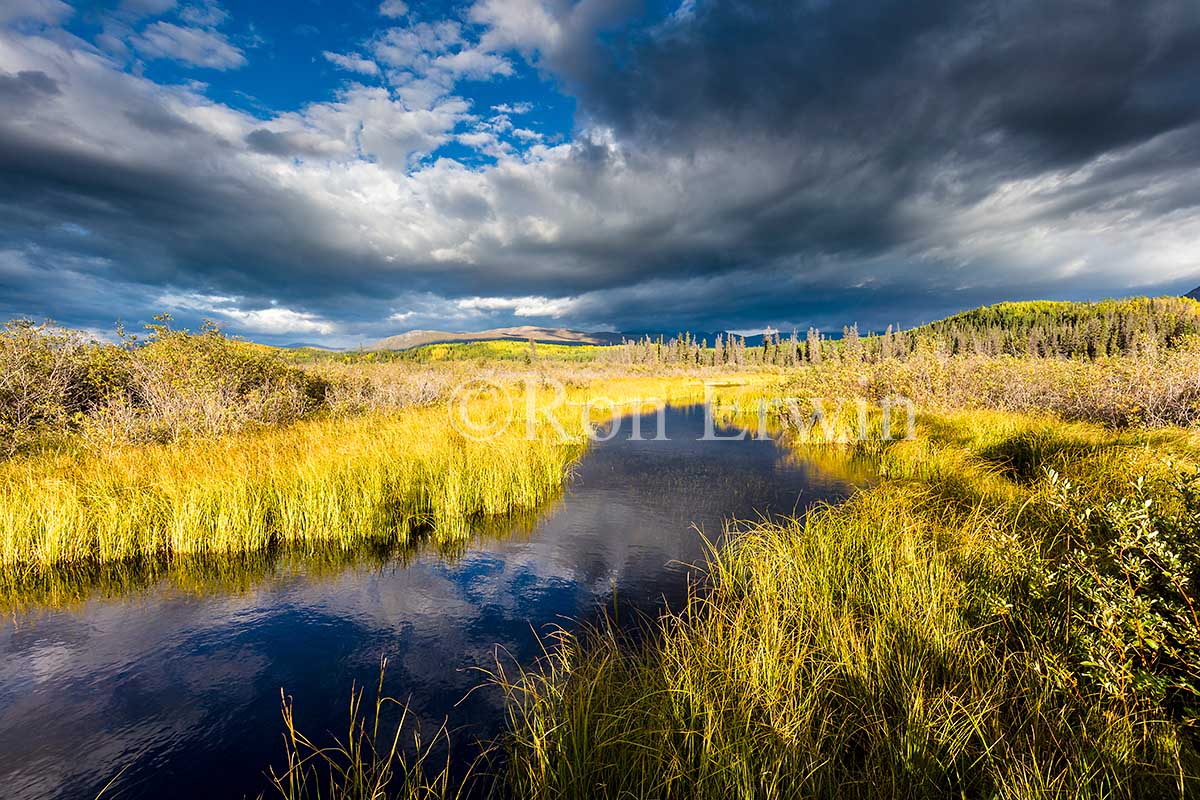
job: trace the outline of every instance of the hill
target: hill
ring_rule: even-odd
[[[729,332],[692,332],[681,330],[645,330],[614,332],[587,332],[564,328],[549,328],[530,326],[520,326],[461,332],[433,330],[414,330],[379,340],[364,349],[369,352],[411,350],[435,344],[476,343],[495,341],[515,341],[526,342],[531,338],[540,344],[585,345],[602,346],[619,344],[623,341],[661,340],[668,341],[686,334],[696,341],[714,342],[718,336],[729,338]],[[760,346],[764,338],[762,334],[744,336],[746,346]]]
[[[1200,334],[1200,303],[1193,299],[1176,297],[1161,297],[1083,302],[1028,301],[1000,303],[971,310],[914,329],[907,334],[914,341],[925,339],[940,341],[952,352],[973,352],[992,355],[1004,353],[1077,357],[1095,357],[1140,352],[1150,347],[1173,348],[1186,338]]]
[[[462,342],[505,341],[527,341],[531,339],[539,343],[577,345],[607,345],[621,342],[621,334],[604,332],[592,333],[576,331],[564,328],[549,328],[530,326],[518,326],[471,332],[456,332],[432,330],[415,330],[382,339],[367,347],[367,351],[392,351],[409,350],[428,345]]]

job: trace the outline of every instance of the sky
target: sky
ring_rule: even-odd
[[[1200,4],[1192,0],[411,0],[122,0],[71,4],[58,0],[0,0],[0,318],[46,318],[99,333],[167,311],[183,326],[211,318],[232,334],[270,343],[309,342],[348,346],[415,328],[474,330],[518,324],[597,330],[740,330],[908,326],[991,301],[1180,294],[1200,284]]]

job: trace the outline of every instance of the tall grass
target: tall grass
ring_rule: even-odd
[[[483,444],[464,439],[442,422],[444,416],[431,409],[391,420],[366,419],[318,421],[234,440],[196,441],[183,446],[139,448],[80,457],[71,455],[14,461],[0,467],[0,558],[5,564],[32,563],[45,566],[91,559],[103,561],[160,555],[235,552],[262,549],[277,543],[296,545],[332,539],[346,546],[372,538],[405,539],[415,531],[429,528],[437,539],[464,535],[469,520],[536,506],[559,492],[568,465],[580,453],[581,445],[562,444],[547,430],[530,442],[516,435]]]
[[[452,788],[452,769],[447,755],[439,756],[439,744],[449,742],[444,726],[427,739],[422,738],[420,727],[404,703],[382,694],[387,661],[381,663],[379,681],[370,706],[364,707],[365,687],[353,687],[350,692],[347,731],[329,744],[315,742],[296,727],[293,699],[282,694],[282,713],[285,730],[286,767],[269,773],[274,791],[284,800],[383,800],[388,797],[421,800],[459,796],[464,780],[457,778],[458,789]]]
[[[1187,434],[1119,435],[1092,426],[978,413],[927,420],[922,441],[894,444],[882,456],[890,480],[799,523],[759,526],[712,555],[708,580],[680,611],[662,616],[655,637],[630,641],[606,628],[560,635],[548,658],[534,670],[501,677],[510,695],[506,791],[517,797],[1186,797],[1200,792],[1200,761],[1196,747],[1196,623],[1167,604],[1170,589],[1115,579],[1108,593],[1080,589],[1086,572],[1069,569],[1073,559],[1100,552],[1129,531],[1071,528],[1071,519],[1096,518],[1121,499],[1130,474],[1146,474],[1164,511],[1155,527],[1181,521],[1193,541],[1200,529],[1196,508],[1179,484],[1157,483],[1171,473],[1145,445],[1193,460],[1195,447]],[[1181,604],[1194,601],[1195,554],[1174,567]],[[1065,505],[1046,468],[1086,486]],[[1161,642],[1133,631],[1171,631]],[[1159,655],[1168,646],[1180,660]]]
[[[171,444],[89,450],[60,450],[0,462],[0,565],[45,567],[90,561],[102,562],[183,554],[218,554],[261,550],[276,545],[309,546],[331,542],[348,548],[371,539],[405,541],[416,532],[428,533],[436,542],[452,542],[469,536],[474,521],[538,507],[560,492],[570,465],[586,446],[586,421],[567,403],[554,412],[558,425],[539,414],[530,429],[521,415],[524,387],[513,382],[513,404],[499,390],[471,401],[470,416],[483,426],[496,422],[497,436],[479,442],[458,432],[445,403],[410,409],[398,414],[307,420],[288,427],[214,439],[191,439]],[[603,393],[618,401],[668,393],[656,381],[632,380],[604,384]],[[552,389],[539,389],[538,408],[551,407],[556,402]],[[576,400],[600,392],[588,384],[573,389],[569,397]],[[606,405],[597,408],[596,420],[613,411]]]

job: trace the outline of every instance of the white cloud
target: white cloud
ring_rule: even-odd
[[[540,0],[480,0],[468,11],[471,21],[488,27],[482,39],[483,46],[488,49],[501,52],[513,48],[526,52],[539,51],[546,52],[555,50],[563,39],[563,28],[559,21]]]
[[[73,8],[61,0],[5,0],[0,5],[0,24],[4,24],[19,21],[26,21],[50,24],[58,24],[73,14]]]
[[[558,318],[572,311],[578,302],[572,298],[549,298],[542,296],[528,296],[526,297],[475,297],[458,300],[455,304],[460,310],[469,311],[497,312],[502,311],[509,312],[518,317],[545,317]]]
[[[309,105],[301,114],[282,117],[279,121],[303,130],[314,131],[324,136],[344,143],[349,152],[365,158],[374,158],[383,168],[403,172],[418,158],[427,154],[451,139],[454,129],[468,117],[469,106],[464,100],[453,98],[437,101],[427,107],[411,108],[393,99],[385,88],[379,87],[354,86],[342,93],[335,102]]]
[[[280,307],[247,310],[237,309],[218,310],[217,312],[240,323],[242,328],[250,331],[267,334],[298,333],[315,333],[325,335],[336,333],[338,329],[336,325],[313,314]]]
[[[507,115],[499,114],[489,119],[479,123],[479,127],[501,134],[510,131],[513,127],[511,121]]]
[[[330,335],[338,332],[338,326],[313,314],[275,305],[266,308],[248,309],[239,307],[240,298],[198,293],[167,293],[158,297],[157,302],[164,307],[179,310],[187,310],[207,314],[214,314],[237,323],[239,329],[249,332],[264,334],[312,333]]]
[[[368,75],[376,75],[380,72],[375,62],[355,54],[341,54],[329,51],[324,51],[323,55],[325,59],[342,69]]]
[[[389,28],[372,43],[373,51],[378,59],[389,66],[408,69],[418,69],[427,66],[432,57],[449,51],[464,43],[461,24],[450,20],[435,23],[421,22],[410,26]]]
[[[383,17],[395,18],[404,16],[408,11],[408,7],[403,0],[384,0],[379,7],[379,12]]]
[[[208,28],[186,27],[159,20],[149,26],[131,42],[137,51],[145,57],[170,59],[197,66],[223,70],[243,66],[246,62],[243,52],[229,41],[222,33]]]
[[[496,143],[496,137],[491,133],[480,131],[460,134],[456,137],[458,142],[467,146],[477,148],[481,148]]]
[[[682,0],[671,16],[675,21],[684,21],[694,16],[695,10],[695,4],[696,0]]]
[[[376,61],[388,67],[388,76],[402,100],[412,106],[427,106],[451,94],[458,81],[464,78],[486,80],[494,76],[512,76],[514,68],[510,61],[501,55],[482,48],[468,40],[460,23],[452,20],[444,20],[436,23],[424,22],[388,28],[369,42],[368,46]]]
[[[204,27],[214,27],[220,25],[228,19],[229,13],[213,0],[205,0],[205,2],[186,6],[180,11],[180,18],[188,23]]]
[[[477,79],[485,79],[494,75],[509,76],[513,74],[512,64],[503,57],[477,49],[467,48],[451,54],[443,54],[432,61],[431,67],[436,70],[445,70],[455,79],[462,77]]]
[[[492,110],[502,114],[506,114],[519,115],[527,113],[533,109],[533,104],[529,102],[519,102],[510,104],[504,103],[492,106]]]

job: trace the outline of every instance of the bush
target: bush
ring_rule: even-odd
[[[74,416],[91,408],[111,384],[121,380],[120,357],[112,350],[87,341],[81,334],[46,323],[38,325],[28,320],[14,320],[5,324],[0,335],[0,456],[6,456],[40,441],[63,434],[67,431]]]
[[[1194,470],[1175,470],[1165,486],[1153,487],[1143,476],[1133,480],[1123,495],[1105,502],[1092,502],[1053,470],[1048,470],[1054,504],[1067,514],[1069,539],[1066,557],[1048,579],[1068,621],[1077,650],[1078,672],[1090,685],[1090,689],[1128,708],[1150,706],[1178,718],[1200,715],[1200,618],[1197,613],[1197,583],[1200,579],[1200,474]]]
[[[898,396],[910,399],[922,410],[990,409],[1021,413],[1050,411],[1065,419],[1091,421],[1117,428],[1137,427],[1188,426],[1200,421],[1200,351],[1188,349],[1152,356],[1100,358],[1094,361],[1004,356],[917,354],[904,361],[894,360],[854,365],[823,364],[802,368],[789,375],[788,392],[799,397],[852,398],[862,396],[874,400]]]
[[[325,408],[330,380],[285,363],[272,349],[226,337],[211,323],[197,333],[172,329],[166,316],[159,318],[144,341],[121,333],[122,346],[101,343],[50,323],[36,324],[24,319],[7,323],[0,332],[0,458],[78,433],[89,446],[113,446],[128,442],[166,442],[189,436],[214,436],[261,426],[287,424]]]
[[[448,397],[459,377],[456,373],[445,368],[416,367],[406,363],[375,363],[370,365],[328,364],[322,365],[317,373],[329,385],[325,395],[325,405],[333,415],[350,416],[366,413],[385,412],[435,403]]]
[[[261,426],[288,424],[302,418],[324,405],[327,381],[282,361],[268,348],[228,338],[209,322],[197,333],[170,328],[168,317],[161,317],[143,345],[130,344],[127,379],[122,390],[111,393],[83,423],[83,431],[87,441],[109,445],[123,441],[142,442],[167,442],[190,436],[215,436]]]

